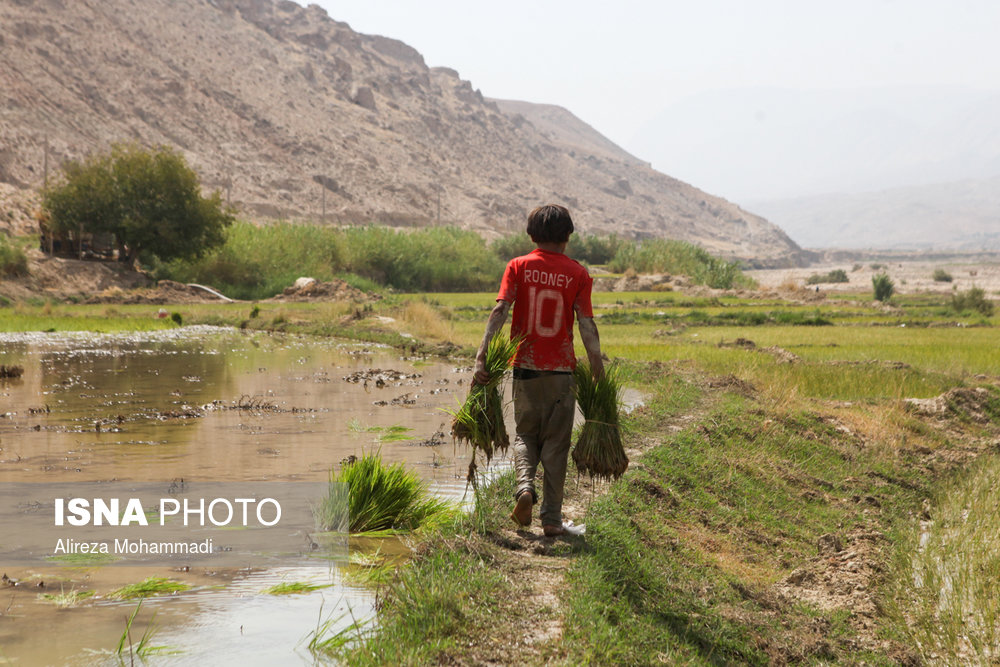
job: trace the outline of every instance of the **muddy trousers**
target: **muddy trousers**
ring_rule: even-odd
[[[538,463],[542,464],[544,471],[540,517],[543,526],[562,526],[561,511],[568,456],[570,449],[575,406],[572,374],[555,374],[526,379],[514,379],[513,384],[513,395],[516,435],[513,445],[513,456],[517,477],[517,496],[528,491],[536,502],[535,479]]]

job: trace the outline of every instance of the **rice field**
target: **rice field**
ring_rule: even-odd
[[[927,664],[995,664],[1000,657],[1000,545],[996,538],[1000,530],[1000,461],[994,458],[983,462],[938,495],[913,522],[907,545],[896,564],[897,589],[892,600],[891,612],[901,627],[905,628]]]

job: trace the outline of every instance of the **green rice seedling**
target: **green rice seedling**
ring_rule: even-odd
[[[66,608],[73,607],[94,596],[95,590],[74,590],[68,591],[60,590],[60,593],[44,593],[37,596],[41,600],[52,603],[61,608]]]
[[[504,422],[504,408],[500,386],[521,342],[521,337],[509,338],[499,333],[491,339],[487,348],[485,364],[490,377],[486,384],[474,383],[462,407],[453,414],[452,435],[460,441],[466,441],[475,449],[482,451],[488,464],[496,451],[505,452],[511,443]]]
[[[151,618],[150,622],[137,644],[133,644],[131,637],[131,629],[142,605],[142,598],[130,614],[126,621],[125,627],[115,651],[115,655],[122,656],[126,651],[130,657],[137,656],[142,659],[157,654],[162,654],[174,652],[166,646],[154,646],[150,644],[158,628],[154,624],[155,612]]]
[[[109,593],[106,599],[115,600],[125,600],[173,593],[187,590],[191,587],[184,583],[161,577],[149,577],[141,582],[124,586]]]
[[[619,413],[622,391],[620,368],[615,365],[609,366],[598,380],[593,377],[589,364],[579,363],[574,372],[576,398],[585,419],[572,455],[578,470],[591,476],[607,479],[618,479],[628,467],[628,459],[623,449],[619,424]]]
[[[308,593],[331,586],[333,584],[312,584],[301,582],[285,582],[264,589],[261,593],[272,595],[287,595]]]
[[[349,557],[350,567],[345,574],[348,580],[364,585],[379,586],[388,582],[397,568],[399,560],[383,555],[380,548],[374,553],[352,552]]]
[[[386,531],[413,530],[434,522],[452,514],[454,508],[446,501],[430,496],[418,475],[406,469],[402,463],[387,465],[382,461],[380,453],[376,451],[365,455],[342,468],[339,474],[332,475],[330,494],[316,510],[317,517],[324,530],[335,530],[345,525],[352,534]],[[344,504],[341,490],[345,484],[347,488],[347,517],[343,516]]]
[[[99,553],[82,553],[60,554],[45,557],[48,562],[59,563],[68,567],[82,567],[103,565],[119,559],[112,554]]]
[[[374,617],[359,620],[354,615],[353,610],[348,603],[347,607],[348,611],[336,617],[330,616],[324,621],[323,616],[323,608],[321,604],[317,626],[309,635],[308,649],[315,654],[335,655],[345,649],[352,641],[362,642],[368,631],[366,627],[373,621]],[[348,616],[351,618],[351,623],[337,630],[336,626]]]

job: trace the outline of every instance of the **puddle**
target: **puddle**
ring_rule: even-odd
[[[387,462],[402,461],[423,476],[440,496],[463,498],[469,450],[454,445],[447,434],[450,416],[441,409],[454,409],[467,390],[470,371],[445,364],[403,360],[391,349],[208,327],[185,328],[139,335],[57,334],[0,334],[0,364],[24,368],[20,377],[0,380],[0,482],[201,480],[206,481],[325,481],[341,460],[379,447]],[[372,592],[349,582],[338,567],[285,567],[259,571],[177,572],[167,568],[80,568],[13,569],[0,567],[21,586],[0,588],[0,664],[119,664],[107,651],[115,647],[135,602],[113,603],[99,598],[114,588],[152,576],[176,578],[194,587],[189,592],[145,601],[132,633],[136,642],[155,611],[158,630],[152,642],[178,652],[145,659],[148,665],[240,664],[245,665],[314,664],[303,640],[321,617],[341,616],[349,605],[356,618],[371,616]],[[38,599],[38,593],[96,589],[97,598],[64,610]],[[332,585],[308,594],[272,596],[260,592],[273,584],[295,581]]]

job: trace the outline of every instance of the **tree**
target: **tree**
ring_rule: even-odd
[[[234,221],[232,211],[225,207],[218,192],[204,198],[201,194],[197,175],[178,152],[163,145],[151,151],[135,144],[114,145],[109,155],[93,155],[81,161],[71,161],[63,167],[63,180],[43,191],[43,205],[48,212],[53,230],[65,232],[114,233],[121,247],[120,258],[131,265],[154,256],[162,260],[197,258],[207,250],[224,243],[224,229]]]

